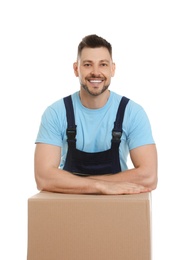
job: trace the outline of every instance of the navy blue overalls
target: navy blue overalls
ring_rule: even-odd
[[[80,151],[81,150],[76,149],[76,127],[75,122],[74,111],[71,96],[64,97],[64,103],[66,108],[67,118],[67,122],[68,124],[66,132],[67,135],[68,149],[67,155],[64,167],[64,169],[75,174],[88,176],[89,175],[97,175],[110,174],[117,173],[121,171],[119,156],[119,146],[121,141],[122,129],[122,125],[125,109],[129,99],[123,96],[120,102],[117,113],[116,118],[112,132],[111,148],[105,151],[92,153]]]

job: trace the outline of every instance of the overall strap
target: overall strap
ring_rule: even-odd
[[[115,123],[114,121],[114,127],[112,131],[111,149],[112,153],[112,158],[113,168],[112,173],[116,173],[121,171],[120,159],[119,154],[119,146],[121,142],[122,131],[122,127],[125,110],[127,104],[129,100],[129,99],[123,96],[121,100],[117,111]]]
[[[73,108],[71,95],[68,96],[64,98],[64,103],[66,108],[66,112],[67,118],[68,127],[66,131],[68,139],[68,141],[76,141],[76,127],[75,123],[74,110]],[[114,127],[112,133],[112,141],[120,143],[120,141],[122,133],[122,126],[125,110],[127,104],[129,100],[129,99],[123,96],[120,102],[117,113],[115,122],[114,123]]]
[[[66,113],[68,126],[66,131],[68,139],[68,142],[76,142],[76,127],[75,122],[74,111],[72,101],[71,95],[68,96],[64,98],[64,102],[66,109]]]
[[[122,133],[122,126],[125,110],[127,104],[129,100],[129,99],[124,96],[123,96],[120,102],[117,113],[115,122],[114,123],[114,127],[112,133],[112,140],[113,142],[117,142],[120,143],[120,141]]]

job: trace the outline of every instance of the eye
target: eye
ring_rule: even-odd
[[[102,68],[103,67],[108,66],[108,64],[106,63],[101,63]]]
[[[89,63],[84,63],[85,68],[86,67],[90,67],[92,65]]]

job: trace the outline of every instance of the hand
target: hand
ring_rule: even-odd
[[[151,191],[150,189],[140,185],[132,183],[126,182],[117,182],[101,181],[99,182],[98,180],[97,186],[100,191],[100,194],[109,195],[114,195],[131,194],[136,194],[145,192],[149,192]]]

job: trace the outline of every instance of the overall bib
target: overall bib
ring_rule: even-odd
[[[93,153],[80,151],[81,150],[76,149],[76,127],[75,122],[74,111],[71,96],[64,97],[64,102],[66,109],[68,126],[66,132],[67,136],[68,148],[66,160],[63,169],[80,176],[96,175],[111,174],[117,173],[121,171],[119,156],[119,147],[121,140],[122,130],[122,126],[124,115],[125,109],[129,99],[123,96],[120,102],[117,113],[116,118],[112,132],[111,148],[107,150],[101,152],[97,152]]]

